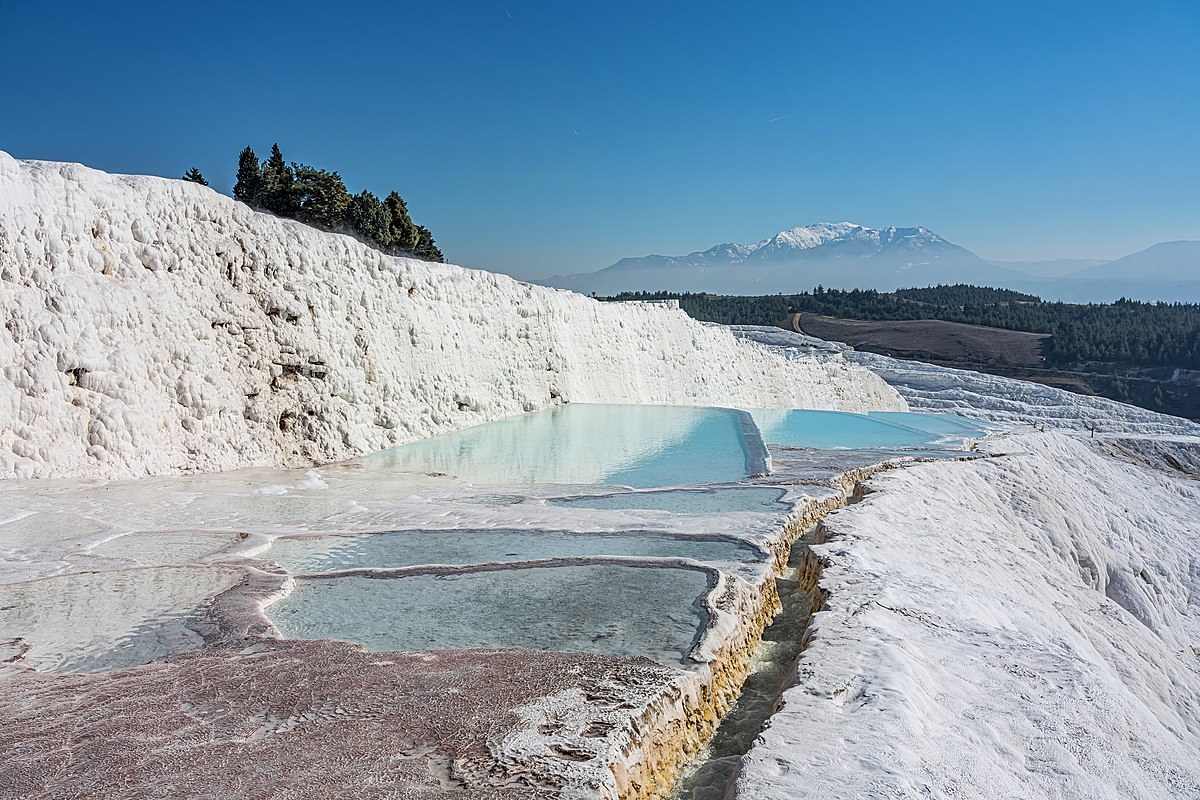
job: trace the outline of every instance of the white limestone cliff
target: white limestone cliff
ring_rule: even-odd
[[[151,177],[110,175],[76,164],[20,161],[0,152],[0,304],[6,321],[0,340],[0,477],[120,477],[266,465],[294,466],[337,460],[562,401],[823,408],[847,410],[904,409],[904,401],[876,375],[831,353],[797,362],[668,308],[642,304],[603,304],[582,296],[525,284],[500,275],[384,255],[352,238],[263,214],[197,184]]]

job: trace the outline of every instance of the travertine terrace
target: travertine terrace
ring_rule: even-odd
[[[0,152],[0,298],[7,320],[0,332],[0,410],[9,421],[0,432],[0,476],[127,476],[338,461],[422,437],[564,402],[636,403],[862,410],[905,407],[897,394],[873,374],[834,355],[793,364],[771,350],[733,338],[727,330],[694,322],[680,311],[653,305],[614,305],[480,271],[387,256],[350,238],[263,214],[197,184],[148,177],[108,175],[77,164],[19,161]]]
[[[193,183],[101,173],[81,166],[0,157],[0,533],[0,797],[546,797],[639,800],[662,797],[735,700],[778,603],[777,582],[797,536],[823,518],[812,546],[788,568],[817,611],[802,638],[808,645],[769,725],[716,793],[755,800],[803,797],[1011,797],[1194,798],[1200,795],[1200,650],[1197,492],[1200,428],[1181,420],[1027,384],[856,353],[783,331],[701,325],[668,306],[605,303],[480,272],[386,256],[351,239],[259,213]],[[271,606],[322,581],[518,572],[601,565],[697,575],[698,596],[661,611],[696,627],[693,640],[669,654],[558,652],[546,647],[380,650],[340,641],[284,639]],[[575,471],[577,485],[487,485],[431,469],[405,473],[371,451],[492,420],[578,403],[718,406],[744,417],[745,471],[728,479],[691,481],[670,503],[571,504],[572,498],[638,493],[604,483],[604,469]],[[309,536],[334,544],[395,532],[473,532],[669,538],[679,553],[501,551],[450,563],[369,564],[313,573],[272,560],[273,542]],[[765,419],[786,429],[782,408],[901,412],[910,407],[992,422],[991,436],[968,453],[962,442],[881,450],[822,450],[746,435]],[[688,500],[743,486],[779,487],[779,499],[732,506]],[[754,557],[691,554],[687,543],[737,540]],[[611,624],[595,631],[595,642],[620,634],[621,605],[613,596]],[[538,458],[509,444],[492,446],[488,457]],[[366,616],[403,597],[397,592],[360,605]],[[610,454],[616,464],[642,452],[623,445]],[[691,422],[663,434],[685,441]]]

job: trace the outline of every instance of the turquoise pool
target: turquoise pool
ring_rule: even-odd
[[[818,449],[887,449],[941,446],[959,438],[984,435],[984,426],[953,415],[888,412],[864,414],[814,410],[735,410],[719,408],[667,406],[571,404],[488,423],[363,457],[359,462],[372,468],[455,476],[479,485],[514,486],[546,484],[616,486],[647,490],[734,483],[767,470],[767,444]],[[602,509],[648,509],[687,513],[717,513],[741,510],[776,510],[767,491],[717,488],[705,495],[684,493],[625,493],[602,497],[554,499],[551,504]]]
[[[976,437],[984,436],[988,431],[988,427],[983,423],[953,414],[937,414],[910,412],[869,412],[868,417],[935,434],[947,436]]]
[[[772,445],[826,449],[850,449],[916,447],[930,444],[944,437],[944,433],[925,430],[866,414],[817,410],[751,410],[751,414],[760,430],[763,440]]]
[[[735,481],[765,470],[766,453],[747,415],[730,409],[664,406],[571,404],[506,419],[390,449],[364,458],[362,463],[406,471],[449,474],[483,485],[596,484],[649,488]]]

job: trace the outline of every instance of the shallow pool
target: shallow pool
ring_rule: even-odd
[[[93,556],[131,561],[148,566],[165,566],[173,564],[185,564],[209,555],[240,540],[241,534],[197,531],[193,532],[137,532],[124,534],[93,546],[88,552]]]
[[[601,484],[649,488],[735,481],[765,469],[765,451],[760,441],[746,439],[755,432],[746,414],[728,409],[668,406],[570,404],[506,419],[390,449],[361,459],[365,465],[415,472],[451,474],[479,484],[517,485],[548,484]]]
[[[687,657],[708,619],[701,602],[709,589],[709,575],[701,570],[604,565],[509,569],[453,575],[423,575],[393,578],[375,578],[358,575],[330,578],[298,579],[295,591],[266,609],[269,618],[286,638],[335,639],[359,643],[373,652],[470,648],[520,648],[626,656],[645,656],[668,665],[689,664]]]
[[[237,570],[217,567],[173,566],[78,573],[0,586],[0,640],[21,640],[26,647],[24,663],[44,672],[99,672],[151,662],[167,654],[200,648],[204,639],[186,624],[211,597],[233,586],[241,576]]]
[[[889,448],[927,445],[941,438],[942,434],[906,426],[865,414],[817,410],[751,410],[751,414],[761,433],[763,440],[772,445],[828,449]]]
[[[701,538],[655,533],[583,534],[557,531],[501,530],[450,530],[446,531],[402,531],[357,535],[282,537],[263,555],[293,573],[312,573],[364,568],[380,569],[432,564],[455,565],[598,556],[661,557],[689,558],[702,561],[756,561],[764,558],[763,554],[751,545],[729,538]]]
[[[607,510],[655,510],[681,513],[708,514],[734,512],[783,512],[789,510],[789,505],[780,501],[787,492],[781,489],[765,487],[747,487],[704,490],[686,489],[659,491],[625,492],[602,495],[553,498],[546,502],[552,505]]]
[[[987,426],[983,423],[953,414],[945,413],[936,414],[911,412],[869,412],[868,417],[931,433],[948,436],[975,437],[984,436],[988,431]]]

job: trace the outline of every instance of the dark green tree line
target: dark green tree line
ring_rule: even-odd
[[[351,232],[390,253],[410,253],[425,260],[443,262],[444,257],[429,230],[414,223],[409,214],[406,201],[394,190],[383,201],[367,190],[351,196],[338,172],[293,162],[289,165],[276,143],[267,160],[260,163],[253,149],[248,146],[240,153],[233,195],[235,199],[278,215],[330,230]]]
[[[682,309],[697,319],[728,324],[777,325],[792,313],[810,313],[850,319],[885,320],[935,319],[1030,332],[1051,334],[1042,349],[1048,361],[1059,364],[1098,361],[1147,366],[1166,366],[1200,370],[1200,304],[1150,303],[1122,299],[1110,304],[1071,304],[1043,301],[1034,296],[1003,290],[960,285],[900,290],[889,294],[872,290],[838,290],[819,287],[808,293],[751,297],[690,293],[648,292],[626,293],[607,299],[618,300],[679,299]]]

